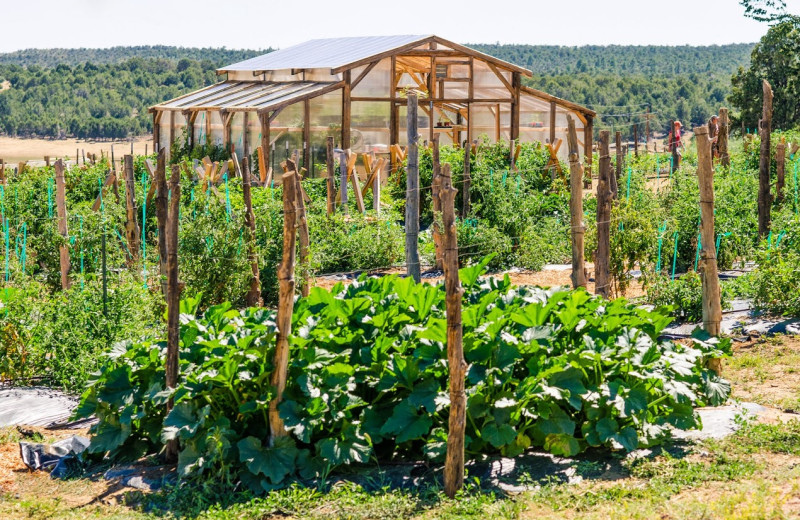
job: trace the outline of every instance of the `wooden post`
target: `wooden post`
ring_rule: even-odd
[[[556,122],[557,106],[555,101],[550,101],[549,124],[549,141],[552,146],[555,146],[556,132]]]
[[[729,117],[727,108],[720,108],[719,113],[720,128],[718,142],[718,146],[720,157],[720,162],[723,166],[728,167],[730,166],[730,158],[728,148],[728,141],[730,129]]]
[[[68,246],[69,237],[68,232],[65,188],[64,167],[63,162],[60,158],[55,164],[56,190],[56,198],[58,222],[58,229],[59,233],[62,237],[63,241],[59,249],[60,259],[61,283],[63,291],[69,289],[71,285],[71,281],[69,277],[70,265],[70,260]]]
[[[302,296],[308,296],[310,291],[309,274],[309,230],[307,220],[304,197],[304,192],[302,187],[300,173],[294,176],[296,187],[297,226],[299,240],[299,245],[300,263],[302,276],[301,291]],[[297,169],[296,165],[290,161],[287,161],[287,167]]]
[[[381,210],[380,200],[381,196],[381,177],[383,168],[384,160],[375,161],[373,152],[372,163],[372,167],[374,179],[372,188],[373,192],[373,208],[377,216],[381,214]],[[366,190],[367,186],[363,189]]]
[[[763,107],[762,118],[759,124],[759,129],[761,141],[759,172],[758,213],[759,237],[762,238],[766,236],[769,231],[771,216],[770,217],[772,198],[770,192],[770,157],[771,151],[770,146],[773,93],[770,84],[764,79],[762,83],[763,91]]]
[[[326,156],[327,180],[327,213],[330,217],[335,211],[335,180],[334,151],[333,153],[334,145],[334,138],[330,135],[326,140],[327,155]]]
[[[166,355],[165,378],[167,388],[172,389],[177,388],[179,368],[179,353],[180,331],[179,323],[180,309],[180,291],[178,281],[178,236],[180,201],[180,165],[173,165],[169,186],[170,197],[168,215],[166,223],[166,246],[168,251],[167,264],[167,326],[168,338]],[[168,442],[166,448],[166,458],[171,461],[177,460],[178,450],[178,438]],[[167,414],[173,408],[173,401],[171,397],[167,404]]]
[[[573,288],[586,287],[584,251],[584,241],[585,227],[583,223],[583,169],[581,164],[575,123],[572,117],[567,115],[568,129],[568,139],[570,174],[570,201],[572,248],[572,279]]]
[[[462,199],[462,218],[467,218],[469,215],[471,207],[471,147],[468,142],[464,149],[464,165]],[[473,143],[477,145],[477,140]]]
[[[340,155],[340,195],[339,199],[340,199],[342,213],[346,215],[348,214],[347,186],[348,180],[348,165],[349,159],[347,153],[343,151]]]
[[[777,178],[776,183],[776,201],[779,202],[783,201],[783,191],[785,184],[785,153],[786,149],[785,138],[782,137],[780,141],[776,146],[776,174]]]
[[[45,164],[46,162],[46,167],[50,167],[50,157],[48,156],[44,156]]]
[[[649,154],[650,131],[650,112],[651,108],[649,104],[646,108],[646,113],[645,144],[645,154]]]
[[[166,174],[165,151],[161,150],[158,155],[157,164],[154,174],[154,180],[153,185],[156,191],[155,199],[156,213],[158,224],[158,241],[162,294],[168,298],[167,265],[169,252],[167,248],[167,236],[169,232],[167,229],[168,211],[168,196]]]
[[[622,177],[622,172],[624,157],[622,150],[621,132],[617,131],[615,134],[616,163],[614,175],[610,175],[610,187],[612,192],[612,196],[616,201],[619,197],[618,189],[620,180]]]
[[[638,124],[634,124],[633,126],[634,144],[634,155],[637,159],[638,157],[638,147],[639,141],[638,128]]]
[[[242,184],[243,200],[245,208],[244,223],[249,232],[248,241],[248,258],[250,262],[252,275],[250,282],[250,287],[245,299],[247,306],[261,306],[262,302],[261,296],[260,275],[255,247],[256,226],[254,213],[252,205],[251,188],[251,176],[249,167],[244,167],[242,173]],[[249,161],[246,156],[243,161]]]
[[[278,269],[279,293],[279,300],[276,324],[278,329],[273,365],[273,371],[270,377],[270,385],[276,389],[275,398],[269,403],[270,445],[274,444],[275,439],[287,435],[284,425],[278,410],[286,384],[289,350],[289,339],[294,301],[295,283],[294,273],[295,269],[296,246],[297,213],[296,202],[297,198],[295,178],[298,174],[292,166],[292,171],[284,172],[283,177],[283,203],[284,215],[283,238],[283,257]]]
[[[611,193],[609,183],[610,172],[609,139],[609,133],[606,129],[600,132],[599,180],[597,190],[597,250],[595,256],[595,294],[608,298],[610,294],[610,275],[609,271],[610,257],[610,227],[611,205]]]
[[[407,150],[407,185],[405,219],[406,243],[405,252],[407,268],[407,273],[419,284],[421,274],[418,247],[419,223],[419,203],[420,199],[419,188],[418,127],[418,101],[416,93],[410,92],[407,97],[407,139],[408,143]]]
[[[711,146],[706,125],[694,129],[697,145],[698,167],[698,177],[700,197],[701,225],[701,259],[699,265],[699,269],[702,282],[702,313],[704,330],[712,336],[720,335],[720,324],[722,317],[720,290],[715,242],[713,167],[712,163]],[[709,367],[720,376],[721,370],[721,364],[719,359],[709,360]]]
[[[593,117],[586,115],[586,123],[584,127],[584,151],[586,158],[584,162],[584,169],[585,173],[584,188],[591,189],[592,185],[592,173],[593,151]]]
[[[126,236],[128,245],[128,249],[131,256],[129,266],[133,264],[138,257],[140,246],[140,229],[137,220],[137,213],[135,203],[135,183],[133,167],[133,157],[130,155],[124,155],[124,169],[126,185]]]
[[[452,498],[463,487],[464,473],[464,460],[466,409],[465,378],[467,367],[463,352],[461,305],[463,293],[458,274],[458,252],[454,204],[457,191],[452,185],[450,165],[445,163],[439,177],[440,184],[438,194],[442,211],[442,224],[444,252],[444,260],[443,264],[445,277],[447,332],[447,346],[449,373],[450,406],[446,458],[444,470],[444,483],[446,495]]]
[[[432,189],[432,209],[434,221],[441,216],[441,201],[438,196],[439,186],[438,180],[441,173],[439,142],[439,134],[433,136],[433,149],[432,156],[433,166]],[[435,251],[435,267],[438,271],[443,269],[443,252],[442,233],[438,226],[434,225],[432,232]]]

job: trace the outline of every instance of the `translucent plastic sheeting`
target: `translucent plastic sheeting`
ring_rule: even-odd
[[[351,111],[351,141],[350,148],[355,152],[363,152],[388,153],[390,142],[390,132],[389,128],[390,114],[390,102],[352,102]]]
[[[391,59],[387,58],[382,60],[368,72],[366,76],[351,90],[351,96],[356,97],[379,97],[386,98],[390,96],[391,82]],[[356,81],[367,68],[369,66],[364,66],[353,69],[351,73],[351,81]]]
[[[298,161],[302,161],[303,139],[304,110],[303,103],[295,103],[284,108],[273,120],[270,126],[270,138],[275,146],[275,153],[272,154],[273,170],[277,172],[280,168],[280,162],[291,157],[292,153],[296,150],[298,151]]]

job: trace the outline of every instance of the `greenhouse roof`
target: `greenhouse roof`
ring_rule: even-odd
[[[332,73],[337,73],[395,53],[414,50],[418,46],[428,43],[440,44],[450,49],[475,56],[497,65],[505,69],[523,73],[530,76],[530,71],[507,62],[454,43],[433,35],[399,35],[394,36],[341,37],[310,40],[302,43],[217,69],[218,74],[240,71],[251,71],[255,74],[272,71],[298,69],[330,69]]]
[[[340,83],[318,82],[302,82],[286,83],[225,81],[174,99],[153,107],[158,110],[177,111],[192,110],[196,111],[211,110],[230,111],[228,112],[275,110],[303,99],[317,96],[341,87]]]

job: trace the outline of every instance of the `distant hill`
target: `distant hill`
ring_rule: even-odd
[[[24,66],[36,65],[42,67],[53,68],[59,65],[82,65],[88,62],[96,65],[121,63],[132,58],[179,60],[184,59],[199,61],[207,60],[218,66],[237,62],[275,50],[271,48],[263,50],[244,50],[220,48],[198,48],[163,46],[136,46],[126,47],[119,46],[101,49],[89,49],[85,48],[71,49],[60,48],[48,49],[28,49],[7,53],[0,54],[0,64],[12,64]]]
[[[582,73],[596,73],[626,75],[648,74],[669,75],[704,73],[732,75],[740,66],[748,66],[754,43],[711,46],[621,46],[617,45],[569,47],[564,46],[528,45],[465,44],[472,48],[529,69],[535,74],[542,75]]]
[[[146,107],[217,81],[214,69],[274,50],[242,50],[156,46],[138,46],[101,49],[29,49],[0,55],[0,132],[13,135],[100,137],[120,137],[152,131],[152,122]],[[594,109],[598,114],[595,129],[620,130],[629,139],[634,124],[644,123],[646,105],[651,109],[650,124],[654,131],[663,130],[671,119],[681,119],[685,125],[700,125],[725,102],[731,91],[731,76],[740,66],[747,67],[754,43],[696,47],[686,46],[586,46],[580,47],[512,45],[466,44],[478,50],[532,70],[535,77],[523,79],[527,84]]]

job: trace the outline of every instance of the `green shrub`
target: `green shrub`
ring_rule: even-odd
[[[279,412],[290,434],[270,445],[267,410],[274,393],[270,381],[276,331],[273,312],[264,309],[232,310],[229,304],[212,307],[196,318],[197,300],[182,304],[180,379],[174,393],[164,388],[164,341],[118,344],[83,396],[76,417],[98,416],[99,423],[92,427],[91,453],[117,461],[160,451],[167,440],[179,439],[178,471],[182,478],[203,475],[233,485],[240,482],[258,493],[286,485],[295,478],[316,478],[343,464],[393,460],[443,460],[449,414],[444,288],[392,277],[364,278],[346,288],[339,284],[330,291],[313,288],[309,297],[298,299],[294,311],[288,381]],[[469,460],[493,453],[514,456],[535,445],[557,455],[570,456],[590,447],[631,450],[660,442],[669,435],[669,427],[690,428],[700,425],[692,406],[725,402],[730,386],[703,367],[708,358],[724,356],[730,343],[696,341],[691,347],[657,339],[670,319],[659,311],[649,312],[620,300],[608,302],[585,293],[512,287],[509,280],[479,279],[484,267],[479,265],[460,271],[465,288],[463,317],[467,394],[466,454]],[[164,404],[173,396],[175,408],[165,417]]]

